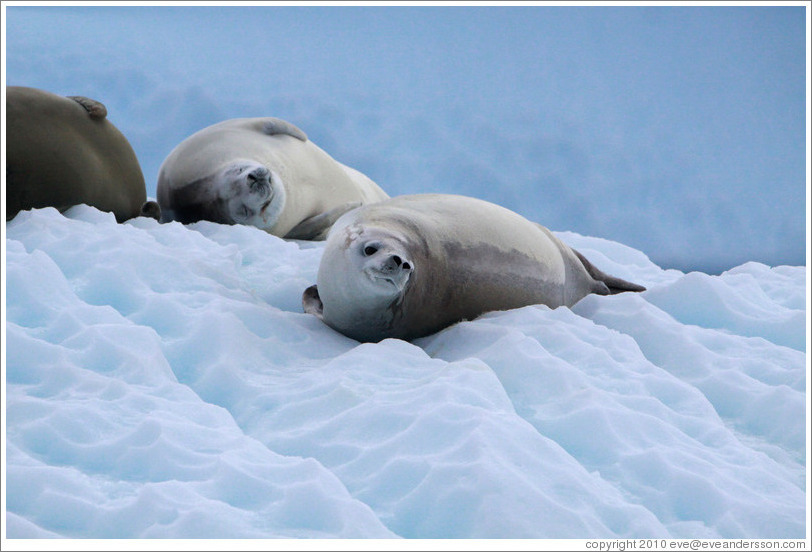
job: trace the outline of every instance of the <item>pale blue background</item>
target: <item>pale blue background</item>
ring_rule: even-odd
[[[473,195],[498,202],[551,228],[616,240],[642,250],[661,266],[717,272],[746,261],[800,265],[805,263],[805,21],[802,7],[754,7],[290,8],[268,7],[236,8],[80,8],[12,7],[7,9],[7,84],[32,86],[67,95],[84,94],[108,105],[110,119],[132,141],[153,197],[159,165],[175,145],[196,130],[225,118],[268,115],[290,119],[334,157],[368,174],[391,194],[435,191]]]

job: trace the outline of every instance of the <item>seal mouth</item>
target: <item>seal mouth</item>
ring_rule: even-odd
[[[365,272],[369,279],[374,283],[381,283],[385,285],[391,285],[395,290],[400,291],[402,288],[402,284],[395,278],[391,275],[383,274],[373,269],[366,269]]]
[[[260,214],[264,215],[266,210],[271,204],[275,198],[276,194],[274,192],[273,188],[268,187],[268,194],[267,198],[261,205],[258,210]]]
[[[407,284],[413,271],[412,263],[399,252],[389,251],[381,251],[382,245],[374,241],[366,243],[360,253],[369,260],[365,262],[364,272],[374,285],[394,288],[394,293],[401,293]]]
[[[394,287],[399,289],[400,286],[398,284],[393,278],[381,276],[373,276],[371,277],[375,280],[382,281],[390,284]]]

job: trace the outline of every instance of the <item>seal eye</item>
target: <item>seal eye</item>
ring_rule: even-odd
[[[374,254],[378,251],[378,248],[372,245],[367,245],[364,249],[363,251],[365,256],[370,256]]]

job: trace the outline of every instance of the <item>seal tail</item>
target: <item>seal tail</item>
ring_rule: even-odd
[[[572,250],[581,262],[589,274],[593,279],[606,285],[610,294],[612,295],[624,292],[641,292],[646,291],[645,287],[627,281],[607,274],[596,267],[577,250],[573,249]]]

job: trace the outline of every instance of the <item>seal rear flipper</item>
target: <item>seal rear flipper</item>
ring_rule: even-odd
[[[286,239],[311,240],[316,241],[325,240],[327,233],[338,218],[347,212],[360,206],[362,202],[350,202],[315,216],[305,219],[288,232],[284,237]]]
[[[100,120],[105,118],[107,114],[106,106],[100,102],[83,96],[68,96],[68,98],[76,102],[86,110],[92,119]]]
[[[264,121],[262,128],[264,133],[270,136],[282,134],[291,136],[304,142],[307,142],[307,136],[303,131],[293,124],[278,118],[269,118]]]
[[[645,287],[624,280],[607,274],[597,268],[577,250],[571,248],[589,274],[599,284],[604,284],[592,292],[600,295],[611,294],[616,294],[624,292],[641,292],[646,291]],[[604,286],[608,292],[607,294],[604,290]]]
[[[140,212],[140,216],[152,218],[160,222],[161,220],[161,209],[159,204],[155,201],[149,200],[144,203],[141,208]]]
[[[302,299],[303,311],[308,314],[312,314],[318,318],[323,320],[323,305],[318,292],[317,285],[312,285],[303,292]]]

